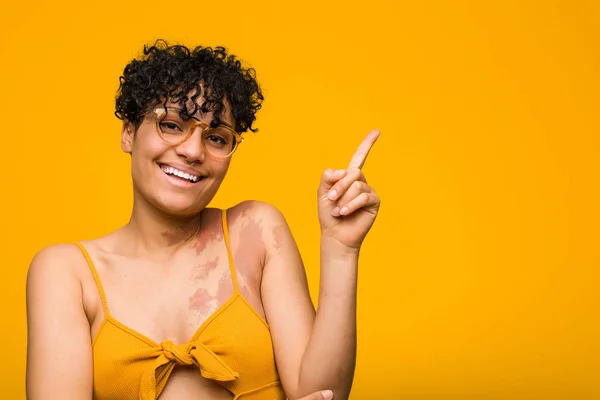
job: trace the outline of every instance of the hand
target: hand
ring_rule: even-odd
[[[377,194],[367,183],[364,175],[361,170],[372,147],[379,136],[379,131],[375,130],[368,134],[359,147],[345,170],[333,170],[329,169],[324,172],[318,192],[318,212],[322,236],[332,238],[348,248],[353,249],[359,249],[366,235],[375,221],[380,205],[380,200]]]
[[[296,400],[328,400],[333,399],[333,393],[329,390],[325,390],[323,391],[319,391],[303,397]]]

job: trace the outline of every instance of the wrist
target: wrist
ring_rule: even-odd
[[[358,258],[360,251],[360,247],[350,247],[342,243],[337,239],[328,235],[321,233],[320,245],[321,249],[321,255],[332,258],[343,260],[352,260]]]
[[[344,304],[348,301],[353,302],[356,296],[358,267],[359,248],[351,248],[341,243],[335,238],[325,235],[321,235],[320,270],[319,310],[322,307],[321,300],[328,298],[328,302],[342,301]]]

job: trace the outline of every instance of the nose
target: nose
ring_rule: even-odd
[[[176,146],[175,150],[178,155],[184,159],[189,162],[203,162],[206,156],[205,154],[205,150],[202,143],[203,126],[195,126],[192,133],[189,138],[185,141]]]

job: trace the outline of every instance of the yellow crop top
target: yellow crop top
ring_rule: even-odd
[[[77,243],[88,263],[99,290],[105,317],[93,342],[93,398],[97,400],[154,400],[160,395],[176,365],[197,366],[201,376],[215,381],[232,393],[234,399],[263,400],[286,400],[276,368],[270,332],[267,324],[240,293],[230,246],[225,210],[222,210],[222,222],[234,290],[230,298],[199,327],[188,343],[176,344],[169,340],[157,343],[124,325],[111,316],[100,279],[88,252],[81,244]]]

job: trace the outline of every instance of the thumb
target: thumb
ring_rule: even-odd
[[[316,392],[297,400],[329,400],[333,399],[333,392],[330,390],[325,390],[317,392]]]
[[[318,191],[319,197],[326,196],[328,191],[333,187],[333,185],[346,175],[346,169],[336,170],[330,169],[326,169],[323,173]]]

